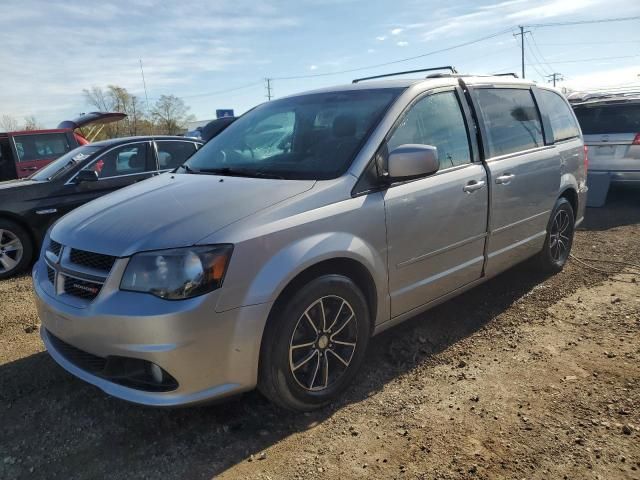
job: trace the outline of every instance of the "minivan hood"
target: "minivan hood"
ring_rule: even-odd
[[[125,257],[137,252],[190,246],[230,224],[312,188],[316,181],[300,181],[167,173],[104,196],[77,209],[65,216],[55,224],[51,231],[51,237],[60,243],[81,249],[121,257]]]

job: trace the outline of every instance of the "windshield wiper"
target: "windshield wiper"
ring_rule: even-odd
[[[223,167],[221,168],[204,168],[193,172],[197,173],[201,173],[218,175],[229,176],[253,178],[280,179],[284,179],[283,176],[256,170],[241,169],[237,169],[230,167]]]

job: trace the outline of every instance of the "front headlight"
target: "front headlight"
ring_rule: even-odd
[[[132,256],[127,266],[120,285],[121,290],[149,293],[164,299],[175,300],[186,299],[207,293],[221,287],[233,249],[232,245],[214,245],[216,246],[192,247],[139,253]]]

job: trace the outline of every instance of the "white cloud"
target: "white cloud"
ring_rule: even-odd
[[[611,87],[640,87],[640,68],[635,66],[621,68],[596,71],[585,74],[572,75],[570,80],[563,82],[563,86],[571,88],[575,90],[586,90]]]
[[[377,35],[376,40],[381,41],[387,40],[385,39],[388,37],[384,36],[378,36]]]
[[[397,41],[397,46],[404,47],[409,45],[410,44],[406,41],[399,41],[398,43]]]
[[[391,35],[398,35],[404,31],[404,28],[395,28],[390,31]]]
[[[553,0],[542,5],[523,10],[518,11],[511,13],[506,16],[507,19],[515,20],[526,19],[538,19],[547,18],[574,13],[580,10],[590,9],[596,1],[592,0],[569,1],[567,0]]]
[[[316,65],[311,65],[309,68],[309,70],[317,70],[318,68],[318,66]]]
[[[371,54],[376,52],[376,50],[371,48],[367,50],[367,53]]]

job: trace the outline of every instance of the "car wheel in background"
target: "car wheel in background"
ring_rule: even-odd
[[[365,297],[353,281],[343,275],[324,275],[309,282],[274,309],[267,325],[262,344],[259,377],[259,389],[270,400],[283,408],[300,411],[307,411],[322,407],[334,400],[346,389],[363,362],[370,335],[370,315]]]
[[[25,270],[32,260],[33,254],[33,244],[29,235],[20,225],[8,220],[0,219],[0,280],[8,278]]]

